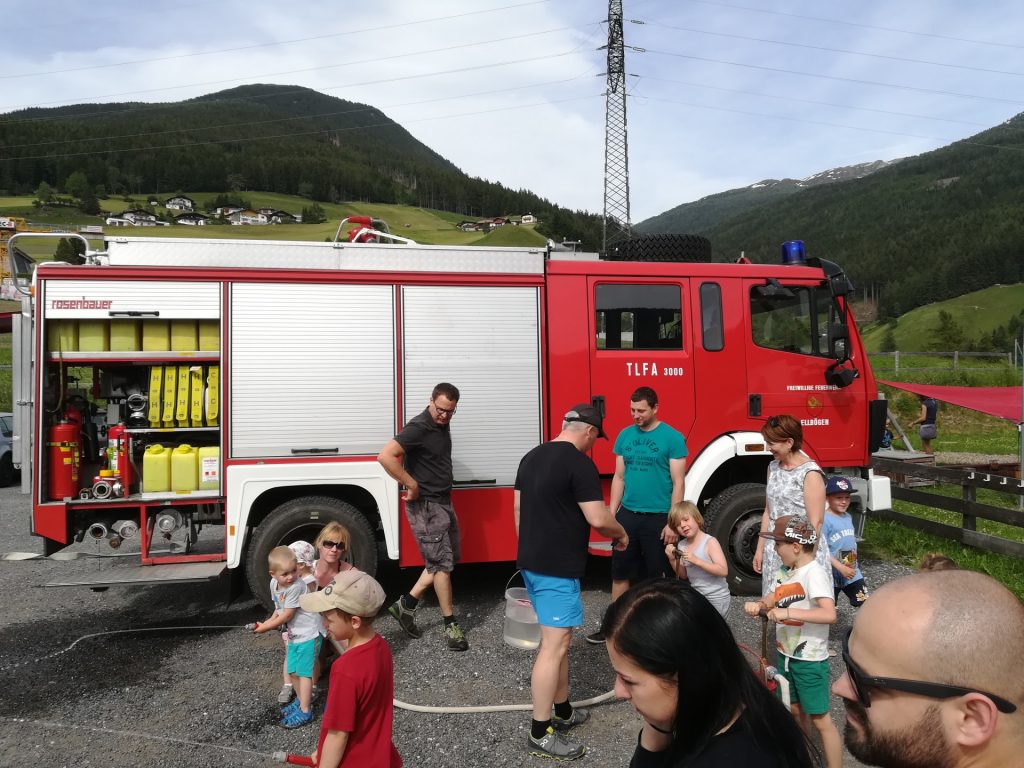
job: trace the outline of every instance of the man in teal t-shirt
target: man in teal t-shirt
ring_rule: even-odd
[[[627,590],[632,582],[665,574],[667,563],[664,552],[665,544],[675,542],[679,537],[667,524],[668,511],[672,504],[683,500],[687,447],[683,435],[669,425],[657,420],[658,400],[656,392],[651,387],[640,387],[631,396],[630,409],[634,424],[622,430],[615,441],[616,468],[610,490],[610,508],[629,535],[629,545],[625,551],[612,551],[612,601],[616,599]],[[605,642],[600,632],[586,636],[587,641],[595,644]]]

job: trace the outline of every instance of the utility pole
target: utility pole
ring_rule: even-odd
[[[604,179],[603,241],[602,250],[606,252],[616,243],[629,238],[631,229],[630,216],[628,166],[624,41],[623,32],[623,0],[609,0],[608,20],[606,114],[606,131]]]

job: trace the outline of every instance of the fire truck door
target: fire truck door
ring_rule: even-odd
[[[591,396],[604,405],[604,428],[610,440],[598,440],[592,454],[601,474],[613,474],[615,465],[613,447],[617,434],[631,423],[630,396],[641,385],[655,389],[659,399],[658,418],[686,435],[694,424],[695,415],[692,344],[695,337],[689,325],[689,280],[627,277],[602,277],[590,277],[591,335]]]
[[[822,285],[783,280],[773,286],[762,280],[745,280],[745,299],[748,303],[748,331],[752,343],[748,344],[746,373],[749,404],[761,413],[749,413],[750,417],[763,419],[773,415],[790,414],[799,420],[803,427],[805,449],[824,465],[846,459],[855,440],[866,437],[866,408],[858,407],[858,393],[862,393],[862,387],[855,385],[841,389],[826,382],[826,370],[836,361],[829,355],[827,334],[828,322],[837,322],[827,288]]]

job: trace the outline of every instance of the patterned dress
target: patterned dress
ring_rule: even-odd
[[[807,515],[804,502],[804,484],[807,473],[815,471],[825,476],[818,464],[809,459],[802,464],[792,469],[781,468],[778,460],[773,460],[769,466],[766,494],[769,517],[769,531],[778,518],[787,515]],[[762,596],[773,591],[777,574],[782,565],[773,540],[766,538],[762,560]],[[824,535],[819,535],[816,559],[829,576],[830,582],[832,578],[832,570],[829,549]]]

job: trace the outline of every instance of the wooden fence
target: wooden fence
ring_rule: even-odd
[[[881,474],[911,476],[961,486],[962,493],[959,499],[914,488],[901,487],[893,484],[892,498],[961,514],[961,525],[957,526],[921,518],[892,510],[871,510],[869,514],[882,519],[891,520],[911,528],[997,554],[1024,558],[1024,543],[977,531],[977,518],[1024,528],[1024,512],[980,503],[976,499],[977,488],[984,488],[1024,497],[1024,482],[1016,478],[994,474],[980,470],[931,466],[875,457],[872,461],[873,470]]]

